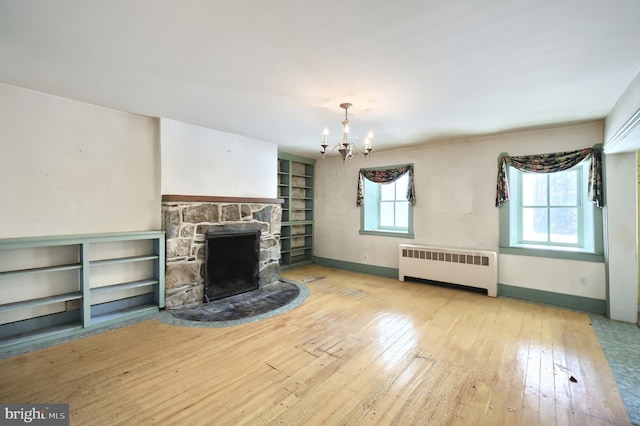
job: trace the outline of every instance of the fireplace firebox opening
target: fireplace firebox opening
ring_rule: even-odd
[[[220,299],[257,289],[259,288],[259,260],[261,231],[256,229],[251,231],[225,231],[207,232],[206,237],[205,254],[206,258],[205,269],[204,298],[203,302]]]

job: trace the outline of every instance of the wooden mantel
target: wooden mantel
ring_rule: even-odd
[[[252,203],[275,204],[280,204],[284,203],[284,199],[274,198],[263,198],[241,197],[215,196],[191,195],[184,195],[166,194],[162,196],[162,202],[211,202],[234,203]]]

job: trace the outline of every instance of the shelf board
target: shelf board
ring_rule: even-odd
[[[315,222],[312,220],[304,219],[306,220],[302,220],[282,221],[282,226],[289,227],[294,226],[311,225]]]
[[[90,289],[91,296],[94,296],[113,292],[121,290],[136,288],[141,287],[158,284],[158,280],[154,279],[149,279],[145,280],[135,281],[106,286],[94,288]]]
[[[162,239],[164,235],[164,231],[140,231],[136,232],[123,232],[85,235],[65,235],[53,236],[31,237],[24,237],[4,239],[0,239],[0,249],[12,249],[50,246],[73,245],[77,246],[88,243],[122,241],[127,241],[143,239]]]
[[[16,302],[0,305],[0,312],[6,312],[14,310],[26,308],[73,300],[77,300],[82,298],[82,293],[78,291],[78,292],[67,293],[58,295],[39,298]]]
[[[11,276],[28,274],[44,272],[51,272],[68,270],[81,269],[82,264],[73,264],[59,265],[42,267],[32,268],[19,270],[7,271],[0,272],[0,277],[5,276]]]
[[[1,339],[0,342],[0,348],[6,348],[18,345],[31,344],[42,339],[49,339],[59,337],[58,335],[72,332],[82,328],[82,324],[79,320],[67,323],[49,327],[26,333],[19,334]]]
[[[97,315],[91,317],[91,326],[102,323],[120,321],[127,317],[132,317],[136,316],[145,315],[149,313],[158,312],[158,306],[154,304],[143,304],[145,305],[140,305],[126,308],[110,312]]]
[[[155,255],[147,255],[128,257],[110,259],[98,260],[94,260],[90,261],[90,266],[97,266],[109,264],[116,264],[121,263],[141,261],[150,260],[156,260],[160,256],[153,254]]]

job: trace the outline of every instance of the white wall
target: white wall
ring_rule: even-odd
[[[2,188],[0,199],[0,238],[53,235],[152,230],[160,228],[160,158],[156,120],[0,83],[0,184]]]
[[[610,299],[609,304],[611,318],[629,322],[637,322],[639,306],[637,303],[639,290],[637,254],[637,238],[638,234],[637,219],[637,187],[636,151],[640,149],[640,71],[631,82],[607,117],[605,123],[605,142],[604,147],[606,166],[606,183],[608,235],[608,274]]]
[[[579,261],[510,255],[502,254],[500,258],[500,265],[499,282],[506,285],[579,296],[602,300],[606,300],[606,272],[604,263]]]
[[[640,71],[630,83],[623,94],[620,97],[608,115],[605,122],[605,139],[604,147],[605,153],[616,153],[640,150]]]
[[[217,131],[163,118],[160,125],[162,152],[162,194],[268,198],[277,198],[277,145],[270,143]]]
[[[402,242],[499,251],[499,210],[495,206],[497,160],[500,152],[507,152],[511,155],[521,155],[563,151],[589,147],[602,142],[603,122],[594,122],[586,124],[514,133],[385,152],[376,151],[366,162],[358,158],[344,165],[339,158],[332,157],[316,162],[316,187],[315,256],[350,262],[394,268],[398,268],[397,247]],[[414,208],[414,240],[358,234],[361,210],[355,205],[357,176],[360,168],[393,165],[414,162],[417,202]],[[605,290],[603,263],[594,268],[588,261],[571,263],[556,260],[516,256],[500,256],[500,284],[505,277],[512,285],[603,299]],[[569,291],[565,286],[550,286],[557,274],[567,277],[573,284],[586,274],[587,288],[576,286]],[[537,280],[531,280],[531,270],[536,270]]]
[[[608,242],[607,261],[608,259],[610,318],[633,323],[638,321],[637,303],[638,294],[637,255],[636,251],[637,243],[637,202],[636,198],[637,189],[636,152],[605,155],[606,167],[606,215]]]
[[[157,128],[157,120],[113,110],[0,83],[0,213],[0,238],[156,230],[160,229],[160,151]],[[6,303],[74,291],[78,288],[77,270],[51,274],[25,275],[5,277],[0,284],[0,300]],[[74,263],[78,261],[78,251],[76,246],[0,252],[0,270],[44,266],[57,263]],[[66,310],[64,302],[0,314],[0,324]]]

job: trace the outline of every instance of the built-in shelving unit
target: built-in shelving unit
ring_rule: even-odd
[[[283,153],[279,153],[278,164],[278,197],[284,200],[282,207],[282,221],[280,242],[281,246],[281,258],[280,262],[281,268],[285,268],[302,265],[311,262],[313,257],[313,230],[314,208],[314,168],[315,160]]]
[[[0,352],[6,352],[49,339],[68,336],[85,329],[148,314],[164,307],[165,236],[161,231],[20,238],[0,240]]]

